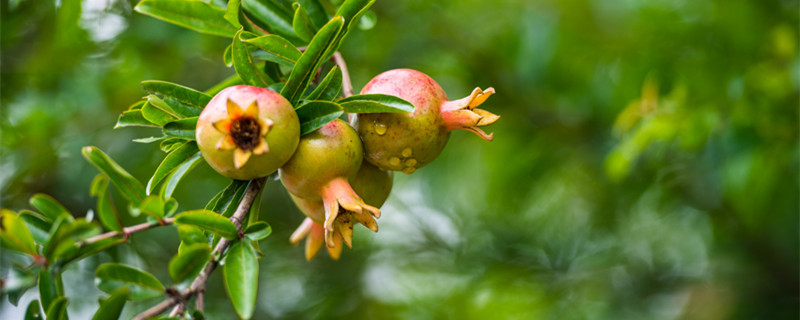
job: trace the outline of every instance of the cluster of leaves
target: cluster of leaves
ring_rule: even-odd
[[[119,318],[126,301],[174,296],[190,286],[210,263],[222,264],[226,288],[239,318],[250,318],[253,314],[258,288],[259,258],[263,256],[257,243],[272,234],[269,224],[258,220],[259,202],[255,201],[241,225],[232,218],[252,184],[260,182],[234,180],[209,201],[204,209],[179,212],[179,202],[172,196],[180,180],[196,166],[202,157],[195,141],[195,129],[198,117],[213,95],[229,86],[243,84],[269,88],[282,94],[295,108],[301,123],[301,134],[307,134],[346,113],[389,112],[410,112],[414,106],[402,99],[385,95],[353,95],[342,90],[347,81],[340,65],[333,61],[343,38],[359,23],[368,25],[374,17],[367,13],[374,0],[346,0],[337,7],[326,0],[309,0],[293,2],[270,0],[231,0],[227,2],[191,0],[143,0],[135,7],[136,11],[206,34],[231,38],[232,42],[223,53],[223,62],[237,73],[204,92],[166,81],[144,81],[141,86],[149,94],[121,114],[115,128],[135,126],[160,128],[160,135],[133,140],[140,143],[158,143],[166,155],[147,183],[143,184],[98,148],[89,146],[83,149],[83,156],[100,171],[91,184],[89,193],[97,199],[96,212],[77,219],[62,205],[50,196],[37,193],[29,202],[38,211],[24,210],[17,212],[3,209],[0,227],[0,243],[3,247],[26,256],[30,263],[16,266],[2,285],[2,291],[14,305],[28,289],[38,286],[40,298],[28,305],[26,318],[40,317],[43,311],[47,319],[67,319],[67,303],[61,278],[64,269],[74,262],[130,240],[133,233],[161,226],[176,226],[181,241],[179,249],[168,265],[172,284],[168,287],[147,271],[118,263],[107,263],[99,266],[95,273],[97,287],[110,295],[102,300],[94,319]],[[123,198],[125,211],[118,211],[110,190],[112,185]],[[121,215],[146,222],[126,226]],[[202,310],[178,315],[202,318]],[[225,238],[227,246],[216,245]]]

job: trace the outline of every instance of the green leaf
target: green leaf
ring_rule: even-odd
[[[181,26],[203,33],[208,34],[226,37],[232,37],[235,33],[237,29],[228,22],[225,18],[225,10],[204,1],[198,0],[143,0],[135,7],[135,11]]]
[[[258,56],[265,60],[274,62],[289,66],[293,66],[302,54],[293,44],[281,36],[275,35],[265,35],[245,40],[246,43],[254,46],[266,52],[266,55]]]
[[[321,100],[332,101],[338,97],[342,87],[342,72],[338,66],[334,66],[312,92],[303,99],[308,100]]]
[[[168,138],[167,136],[158,136],[160,137],[150,136],[152,137],[138,138],[131,140],[136,143],[146,143],[144,144],[151,143],[161,141],[162,141]]]
[[[118,319],[120,318],[124,306],[130,295],[128,287],[122,287],[112,292],[111,295],[100,302],[100,307],[94,315],[92,319],[95,320]]]
[[[303,135],[310,133],[328,123],[336,119],[343,114],[343,110],[341,106],[334,102],[326,101],[309,101],[302,105],[296,110],[300,123],[300,133]]]
[[[240,24],[239,20],[240,0],[229,0],[226,9],[224,16],[225,20],[227,20],[234,28],[238,29],[242,27],[241,22]]]
[[[73,221],[60,223],[54,230],[56,232],[51,232],[52,236],[44,245],[44,254],[52,264],[62,259],[61,263],[65,263],[74,258],[79,251],[78,242],[99,234],[101,231],[98,225],[89,222],[82,218]]]
[[[175,198],[170,197],[166,199],[164,203],[164,207],[165,217],[172,217],[177,211],[179,204]]]
[[[90,188],[90,196],[97,196],[97,205],[98,217],[100,221],[107,229],[117,231],[122,231],[122,227],[119,215],[114,206],[111,196],[108,192],[109,179],[107,175],[101,173],[96,176],[93,181]]]
[[[308,14],[308,15],[316,26],[324,25],[330,18],[326,12],[324,5],[318,0],[297,0],[302,6]]]
[[[210,210],[218,213],[226,217],[232,216],[243,196],[250,182],[249,181],[233,180],[230,184],[211,199],[204,209]]]
[[[313,38],[306,49],[296,63],[281,93],[292,105],[296,105],[317,69],[326,58],[325,55],[331,48],[336,37],[340,32],[345,20],[341,17],[334,17],[324,26],[320,30]]]
[[[145,214],[158,220],[163,219],[164,215],[164,200],[160,196],[156,195],[150,195],[143,201],[140,207],[141,212]]]
[[[108,238],[80,247],[72,247],[73,251],[65,252],[63,260],[61,261],[61,265],[66,265],[66,264],[98,253],[107,249],[123,243],[127,242],[127,240],[123,238]]]
[[[226,79],[212,87],[204,92],[208,95],[213,96],[215,95],[224,89],[231,86],[244,84],[241,78],[237,74],[233,74]]]
[[[83,156],[101,172],[105,174],[110,178],[111,182],[129,202],[138,207],[146,196],[145,188],[141,183],[99,149],[92,146],[87,146],[82,149]]]
[[[394,96],[382,94],[361,94],[351,96],[337,101],[343,106],[345,113],[398,113],[413,112],[414,108],[413,104],[401,98]]]
[[[179,283],[188,278],[192,278],[198,274],[204,267],[206,263],[210,258],[211,250],[210,246],[206,243],[194,243],[196,244],[186,246],[171,260],[168,267],[170,275],[174,283]]]
[[[178,138],[186,140],[195,140],[196,138],[195,132],[197,123],[199,117],[193,117],[167,122],[163,127],[163,132],[166,136]]]
[[[67,307],[68,301],[66,297],[60,296],[53,301],[47,310],[46,315],[46,320],[67,320],[68,318],[67,311]]]
[[[186,141],[187,140],[178,138],[171,137],[164,140],[160,143],[160,148],[163,152],[168,153],[169,153],[181,146],[186,142]]]
[[[345,36],[356,26],[359,24],[360,17],[365,14],[368,10],[375,2],[375,0],[345,0],[343,4],[339,8],[335,16],[342,16],[345,20],[345,24],[342,31],[338,36],[334,43],[335,44],[330,53],[331,54],[337,50]]]
[[[148,102],[142,107],[142,116],[149,121],[159,126],[162,126],[169,122],[182,118],[176,111],[160,98],[152,94],[147,96]]]
[[[63,214],[72,215],[65,207],[52,197],[48,195],[39,193],[32,196],[29,200],[30,205],[37,209],[47,218],[53,221]]]
[[[119,117],[114,129],[118,128],[135,126],[142,127],[158,127],[158,126],[146,119],[143,115],[141,108],[140,109],[124,111]]]
[[[54,274],[53,270],[43,269],[39,272],[38,282],[39,296],[43,310],[49,310],[53,302],[60,296],[63,291],[63,285],[60,274]]]
[[[37,285],[37,279],[36,274],[40,270],[31,270],[36,268],[32,268],[14,263],[3,276],[3,286],[0,290],[0,294],[8,296],[10,303],[15,306],[18,306],[19,299],[30,289]]]
[[[128,287],[130,294],[130,299],[137,300],[148,299],[158,297],[163,295],[165,290],[164,286],[151,274],[139,269],[124,264],[114,263],[107,263],[98,267],[96,271],[96,283],[98,288],[104,292],[111,293],[122,287]]]
[[[40,305],[38,300],[34,300],[32,301],[31,301],[26,310],[25,316],[24,319],[27,320],[32,320],[43,319],[40,310]]]
[[[232,47],[232,57],[234,67],[237,73],[246,84],[259,87],[266,87],[271,81],[261,68],[260,63],[255,61],[251,55],[251,46],[249,46],[243,41],[257,37],[256,35],[240,29],[233,38]]]
[[[318,30],[318,27],[314,26],[312,21],[304,7],[302,7],[300,3],[294,2],[292,5],[295,11],[294,12],[293,23],[292,21],[293,28],[297,36],[302,40],[307,42],[311,40]]]
[[[204,93],[185,86],[164,81],[150,80],[141,82],[142,87],[147,91],[153,94],[159,94],[176,100],[186,105],[202,110],[208,104],[212,97]]]
[[[179,237],[184,245],[190,246],[194,244],[201,243],[208,244],[208,238],[201,228],[191,225],[178,225],[178,231]]]
[[[292,18],[292,13],[288,8],[284,7],[272,0],[241,0],[242,7],[251,18],[261,26],[271,33],[281,35],[285,37],[294,37],[294,32],[291,22]]]
[[[232,44],[227,46],[223,53],[223,62],[226,67],[231,67],[233,66],[232,49]]]
[[[148,182],[146,189],[148,196],[155,189],[156,185],[169,175],[174,173],[182,165],[188,161],[192,161],[193,158],[200,153],[198,146],[194,141],[190,141],[183,144],[167,155],[156,170],[154,174]]]
[[[0,243],[6,248],[33,256],[37,254],[36,248],[33,236],[29,230],[24,220],[11,210],[4,209],[0,209]]]
[[[272,233],[272,229],[270,225],[264,221],[260,221],[252,224],[248,226],[244,233],[247,238],[254,241],[259,241],[264,239],[268,237]]]
[[[172,197],[174,191],[181,179],[199,163],[202,158],[201,152],[198,152],[192,156],[179,164],[174,170],[168,179],[164,187],[162,194],[166,199]]]
[[[52,222],[45,220],[41,214],[28,210],[21,210],[18,214],[21,219],[24,220],[36,243],[44,243],[49,237],[49,232],[52,226]]]
[[[251,319],[254,310],[258,288],[258,280],[259,266],[255,251],[249,243],[249,241],[238,241],[231,246],[226,256],[223,271],[225,282],[225,286],[234,308],[240,319]]]
[[[237,229],[233,223],[225,217],[212,211],[201,209],[182,212],[176,216],[175,223],[178,224],[185,224],[197,226],[209,232],[217,234],[226,238],[233,239],[237,237],[238,233]]]

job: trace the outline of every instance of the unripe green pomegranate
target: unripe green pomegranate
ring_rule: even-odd
[[[307,217],[290,237],[290,242],[296,245],[304,238],[306,238],[305,249],[306,259],[311,260],[320,249],[323,242],[324,205],[321,200],[308,200],[300,198],[290,193],[290,197],[297,206]],[[364,161],[356,176],[349,181],[355,192],[368,204],[379,209],[389,196],[393,182],[392,171],[382,170]],[[334,259],[338,259],[342,252],[341,239],[352,249],[352,223],[349,228],[341,231],[334,229],[334,247],[328,247],[329,256]],[[373,227],[377,231],[377,224]],[[373,229],[372,225],[366,227]]]
[[[479,128],[493,123],[500,117],[487,111],[476,108],[495,92],[493,88],[483,90],[476,88],[469,96],[459,100],[449,101],[445,92],[433,79],[421,72],[409,69],[395,69],[380,74],[368,82],[362,90],[361,94],[384,94],[396,96],[408,101],[416,107],[413,113],[383,113],[359,114],[352,118],[352,124],[362,138],[365,150],[365,159],[380,168],[403,172],[409,174],[431,162],[439,155],[445,146],[452,130],[461,129],[473,132],[488,142],[493,139],[493,134],[487,134]]]
[[[269,89],[243,85],[239,85],[226,88],[218,93],[208,104],[199,116],[196,129],[196,137],[200,151],[209,165],[222,175],[233,179],[248,180],[266,176],[274,172],[290,159],[298,145],[300,130],[299,119],[292,106],[283,96]]]
[[[377,232],[377,224],[373,217],[378,218],[381,210],[364,202],[351,186],[348,180],[355,178],[362,163],[363,155],[361,142],[356,132],[344,121],[337,119],[325,125],[319,129],[301,138],[294,156],[279,170],[281,181],[289,193],[299,198],[310,201],[321,201],[324,213],[323,219],[315,218],[323,224],[327,247],[336,247],[339,235],[350,242],[352,238],[352,224],[356,221]]]

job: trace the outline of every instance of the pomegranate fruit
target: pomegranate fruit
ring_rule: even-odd
[[[279,169],[280,178],[287,191],[298,198],[309,201],[321,201],[324,217],[314,217],[323,224],[325,242],[329,248],[335,248],[340,235],[349,242],[352,237],[352,226],[356,221],[377,232],[377,224],[373,217],[378,218],[381,214],[379,209],[365,203],[351,186],[349,180],[355,178],[362,163],[363,155],[361,142],[356,132],[344,121],[337,119],[302,137],[295,153],[289,161]]]
[[[217,94],[202,111],[197,122],[196,137],[200,151],[209,165],[222,175],[233,179],[248,180],[266,176],[274,172],[291,158],[299,142],[300,126],[298,117],[290,103],[278,93],[265,88],[241,85],[226,88]]]
[[[323,226],[325,213],[323,201],[319,200],[313,201],[300,198],[290,193],[290,197],[296,205],[307,217],[290,237],[290,242],[296,246],[302,239],[306,238],[305,249],[306,260],[310,260],[318,253],[324,240],[323,236],[324,230]],[[354,191],[362,196],[363,201],[379,209],[389,196],[393,183],[392,171],[381,170],[367,162],[362,162],[361,167],[355,177],[349,180]],[[342,251],[341,240],[352,249],[352,224],[349,224],[347,229],[341,230],[334,230],[334,247],[328,247],[329,256],[334,259],[338,259]],[[366,227],[372,230],[377,230],[377,225],[373,226]]]
[[[395,69],[380,74],[368,82],[362,90],[361,94],[385,94],[399,97],[413,104],[416,109],[411,113],[381,113],[359,114],[352,118],[352,124],[362,138],[365,151],[365,159],[380,168],[403,172],[409,174],[431,162],[439,155],[445,146],[451,131],[458,129],[470,131],[488,141],[493,140],[493,134],[487,134],[479,128],[493,123],[498,120],[499,116],[484,110],[476,108],[496,92],[491,87],[485,90],[477,88],[468,96],[462,99],[449,101],[445,92],[433,79],[421,72],[409,69]]]

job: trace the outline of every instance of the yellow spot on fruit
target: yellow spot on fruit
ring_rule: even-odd
[[[412,152],[411,148],[404,148],[406,149],[402,150],[402,156],[404,157],[408,157],[412,156]]]

